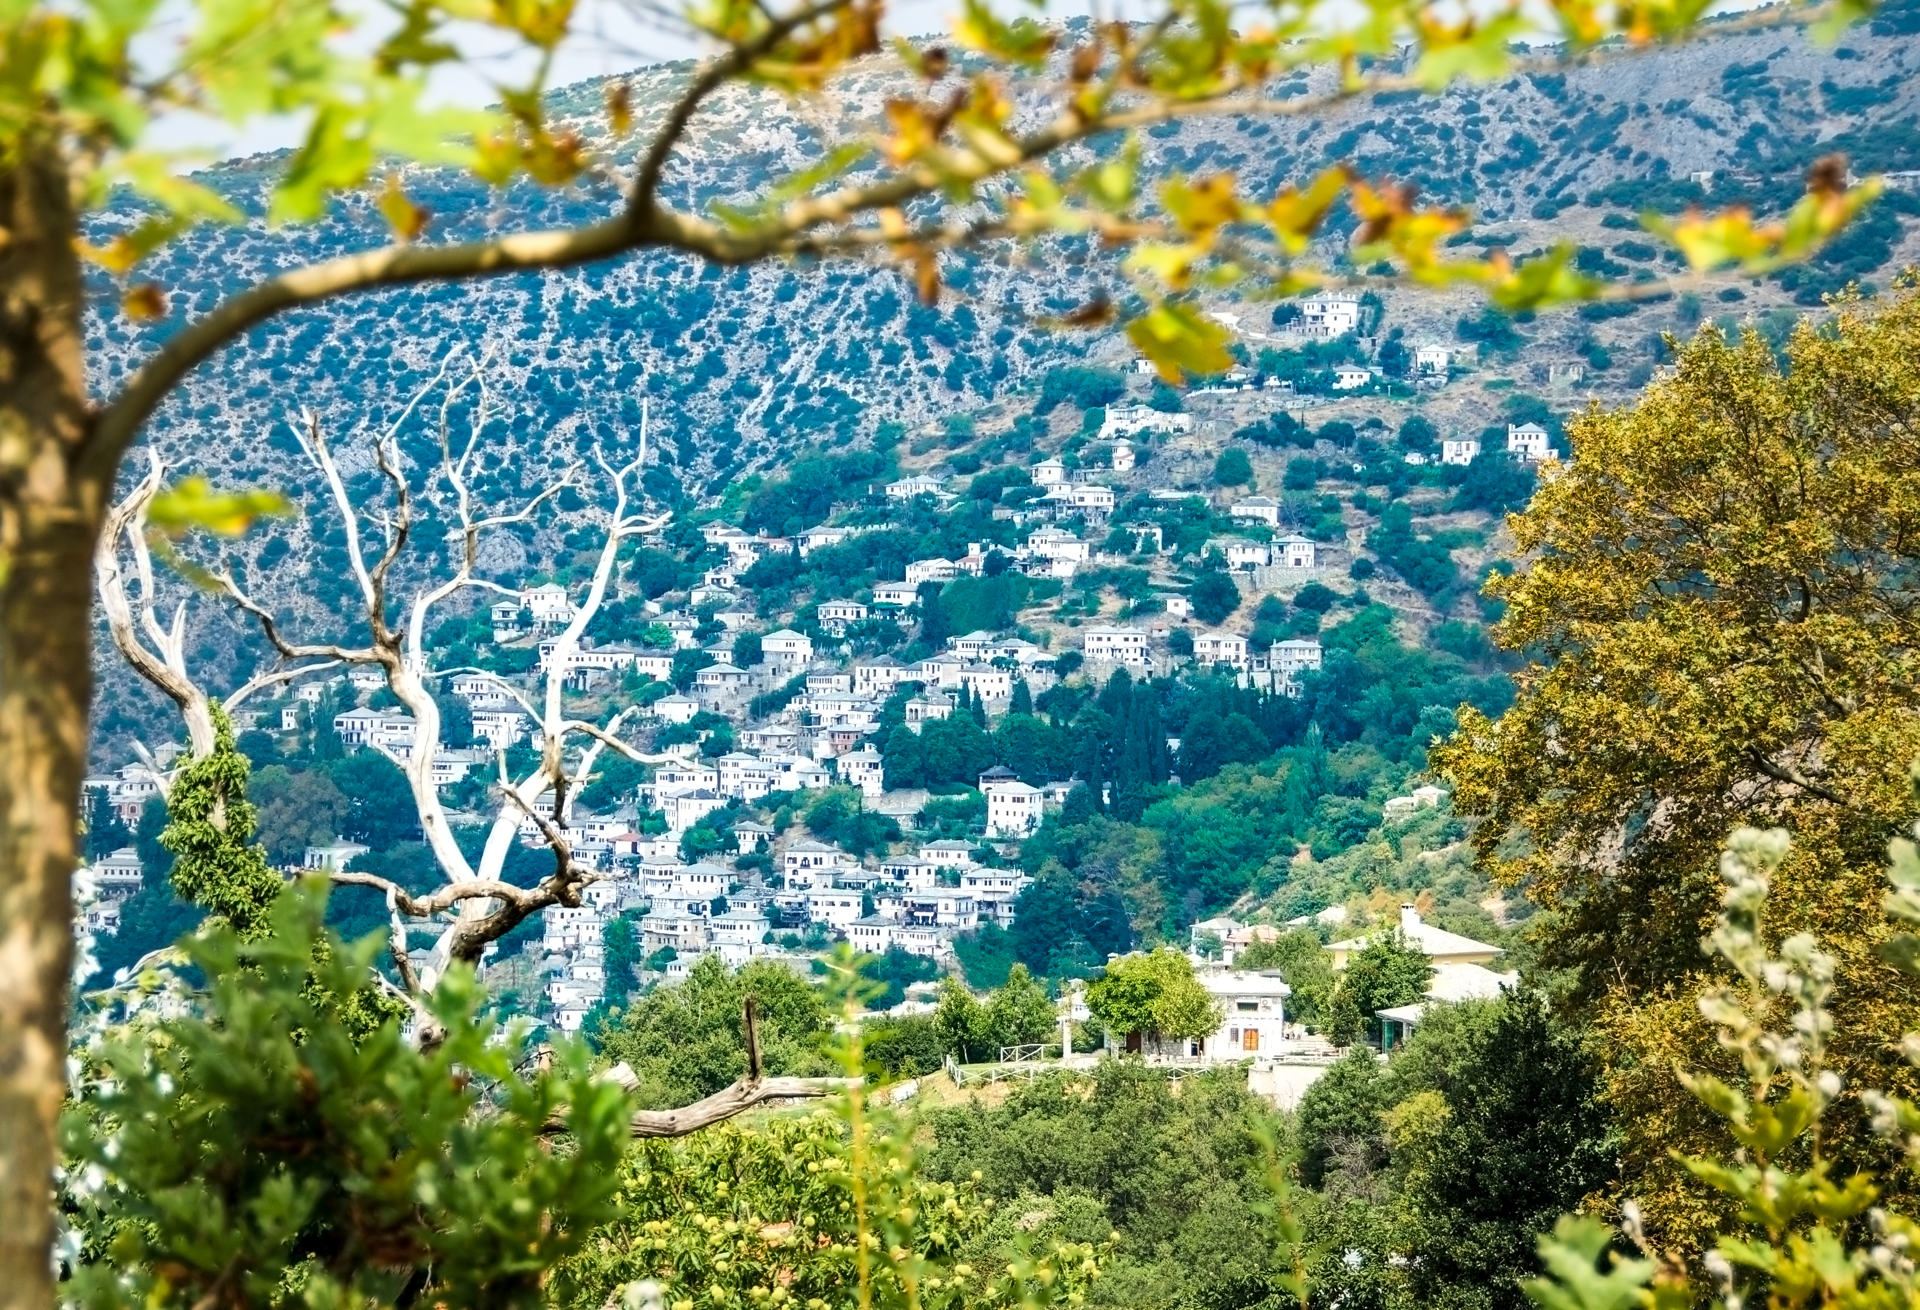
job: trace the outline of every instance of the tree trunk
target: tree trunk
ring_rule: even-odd
[[[10,169],[0,170],[0,1308],[42,1310],[55,1304],[50,1259],[57,1119],[66,1089],[68,986],[72,952],[70,879],[74,870],[91,692],[90,562],[112,470],[82,470],[89,425],[80,323],[81,280],[75,248],[76,226],[66,169],[55,147],[28,139]]]

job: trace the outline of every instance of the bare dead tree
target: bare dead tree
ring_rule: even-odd
[[[412,720],[412,736],[403,752],[372,743],[401,769],[444,886],[418,895],[383,877],[344,870],[329,875],[336,884],[382,891],[395,920],[392,951],[396,973],[408,989],[429,990],[452,961],[478,962],[487,945],[546,907],[578,907],[584,887],[601,877],[577,862],[568,822],[574,799],[606,750],[641,763],[661,763],[674,755],[643,753],[620,737],[629,709],[598,723],[570,715],[565,690],[585,633],[604,606],[623,544],[664,527],[671,514],[646,510],[638,483],[649,449],[644,408],[638,453],[617,467],[596,450],[591,458],[611,492],[602,541],[587,593],[554,640],[537,696],[485,671],[438,669],[427,643],[428,621],[440,607],[465,593],[519,594],[477,572],[481,543],[487,533],[526,521],[580,476],[576,465],[512,510],[490,514],[476,508],[470,477],[472,459],[502,412],[488,378],[490,358],[454,351],[370,442],[373,461],[392,496],[391,508],[373,516],[353,502],[318,414],[303,412],[293,433],[324,484],[329,504],[344,530],[351,575],[359,593],[363,645],[305,641],[289,636],[283,619],[224,567],[211,574],[228,601],[257,625],[280,661],[220,702],[229,711],[258,691],[334,667],[373,666]],[[179,706],[194,759],[215,748],[212,699],[186,668],[186,601],[162,623],[146,534],[147,513],[167,471],[156,454],[147,475],[114,507],[95,563],[101,598],[115,643],[132,668]],[[479,672],[534,722],[540,758],[522,777],[509,775],[505,747],[496,745],[496,804],[480,854],[471,859],[457,841],[434,774],[444,750],[442,717],[432,684],[456,672]],[[402,597],[395,572],[437,510],[451,519],[452,572]],[[438,463],[419,483],[406,470],[398,439],[408,420],[438,392]],[[507,858],[529,823],[554,857],[553,871],[531,888],[516,887],[501,876]],[[443,926],[432,952],[416,960],[406,945],[410,925],[435,922]],[[463,434],[456,440],[456,413],[463,400],[473,407]]]
[[[149,473],[109,511],[95,554],[94,567],[97,594],[115,646],[133,669],[175,702],[187,730],[190,758],[202,758],[215,748],[215,727],[211,697],[187,671],[185,646],[188,600],[178,601],[169,620],[163,624],[145,520],[154,497],[164,485],[167,468],[156,453],[150,452]],[[297,661],[255,676],[221,700],[221,707],[230,715],[254,694],[338,665],[338,659]],[[143,751],[164,795],[172,775],[152,763],[151,753]]]

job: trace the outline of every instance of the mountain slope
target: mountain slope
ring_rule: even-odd
[[[749,472],[775,473],[807,451],[894,440],[955,413],[992,432],[1032,406],[1026,394],[1051,370],[1080,359],[1119,365],[1131,355],[1118,333],[1050,334],[1038,321],[1119,286],[1105,264],[1063,243],[1034,258],[1001,251],[948,260],[941,304],[921,307],[897,272],[861,264],[724,270],[654,253],[603,266],[462,285],[406,287],[285,315],[204,365],[151,425],[149,438],[176,463],[224,482],[280,485],[314,508],[313,487],[285,421],[304,406],[320,413],[357,493],[373,495],[375,476],[354,434],[388,422],[454,343],[489,352],[504,413],[480,462],[476,491],[490,502],[520,496],[594,444],[630,449],[643,393],[651,399],[657,457],[647,488],[664,501],[718,495]],[[1846,150],[1861,170],[1920,168],[1920,6],[1908,0],[1824,50],[1792,30],[1710,35],[1690,45],[1432,97],[1377,96],[1318,118],[1183,123],[1154,129],[1143,140],[1146,172],[1233,170],[1256,193],[1305,177],[1335,158],[1418,184],[1429,198],[1476,208],[1475,240],[1525,252],[1568,237],[1591,247],[1586,266],[1619,278],[1648,277],[1677,268],[1634,228],[1641,207],[1675,210],[1704,197],[1688,175],[1711,170],[1710,201],[1777,209],[1798,193],[1806,164],[1828,150]],[[1514,394],[1542,393],[1560,410],[1625,398],[1662,357],[1659,337],[1718,313],[1771,323],[1855,276],[1882,283],[1920,250],[1914,194],[1893,191],[1813,267],[1646,305],[1554,314],[1489,332],[1472,295],[1387,291],[1382,332],[1481,349],[1471,369],[1417,406],[1441,430],[1479,432]],[[359,197],[308,228],[202,228],[166,250],[147,271],[168,290],[172,317],[148,328],[96,313],[89,327],[106,375],[119,373],[171,327],[262,274],[385,239],[371,197]],[[681,204],[745,201],[817,154],[826,111],[736,87],[698,121],[666,193]],[[598,218],[619,204],[609,185],[495,196],[449,173],[414,170],[406,185],[436,215],[429,240]],[[324,627],[347,602],[343,541],[320,515],[270,527],[235,548],[261,585]],[[503,579],[551,567],[579,548],[582,505],[567,500],[554,523],[501,539],[488,562]],[[898,85],[876,66],[847,78],[831,128],[872,120]],[[257,216],[273,158],[223,164],[208,176]],[[643,128],[689,71],[681,64],[641,70],[632,80]],[[555,93],[556,112],[598,135],[605,86],[590,82]],[[1241,325],[1250,357],[1271,346],[1268,305],[1222,300],[1214,309]],[[207,657],[254,659],[259,653],[224,634],[208,636]],[[1338,403],[1317,417],[1356,419],[1398,404]],[[1337,259],[1353,220],[1332,222],[1320,254]],[[1325,88],[1323,73],[1294,78],[1283,95]],[[136,217],[110,212],[98,222],[107,231]],[[420,451],[429,432],[413,423],[408,446]]]

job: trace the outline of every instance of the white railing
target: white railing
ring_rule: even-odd
[[[1027,1043],[1000,1047],[999,1063],[1020,1063],[1047,1058],[1047,1052],[1060,1050],[1058,1043]]]

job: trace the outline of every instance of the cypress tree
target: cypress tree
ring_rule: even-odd
[[[1032,715],[1034,711],[1032,693],[1027,682],[1023,677],[1015,680],[1012,690],[1009,713],[1015,715]]]

